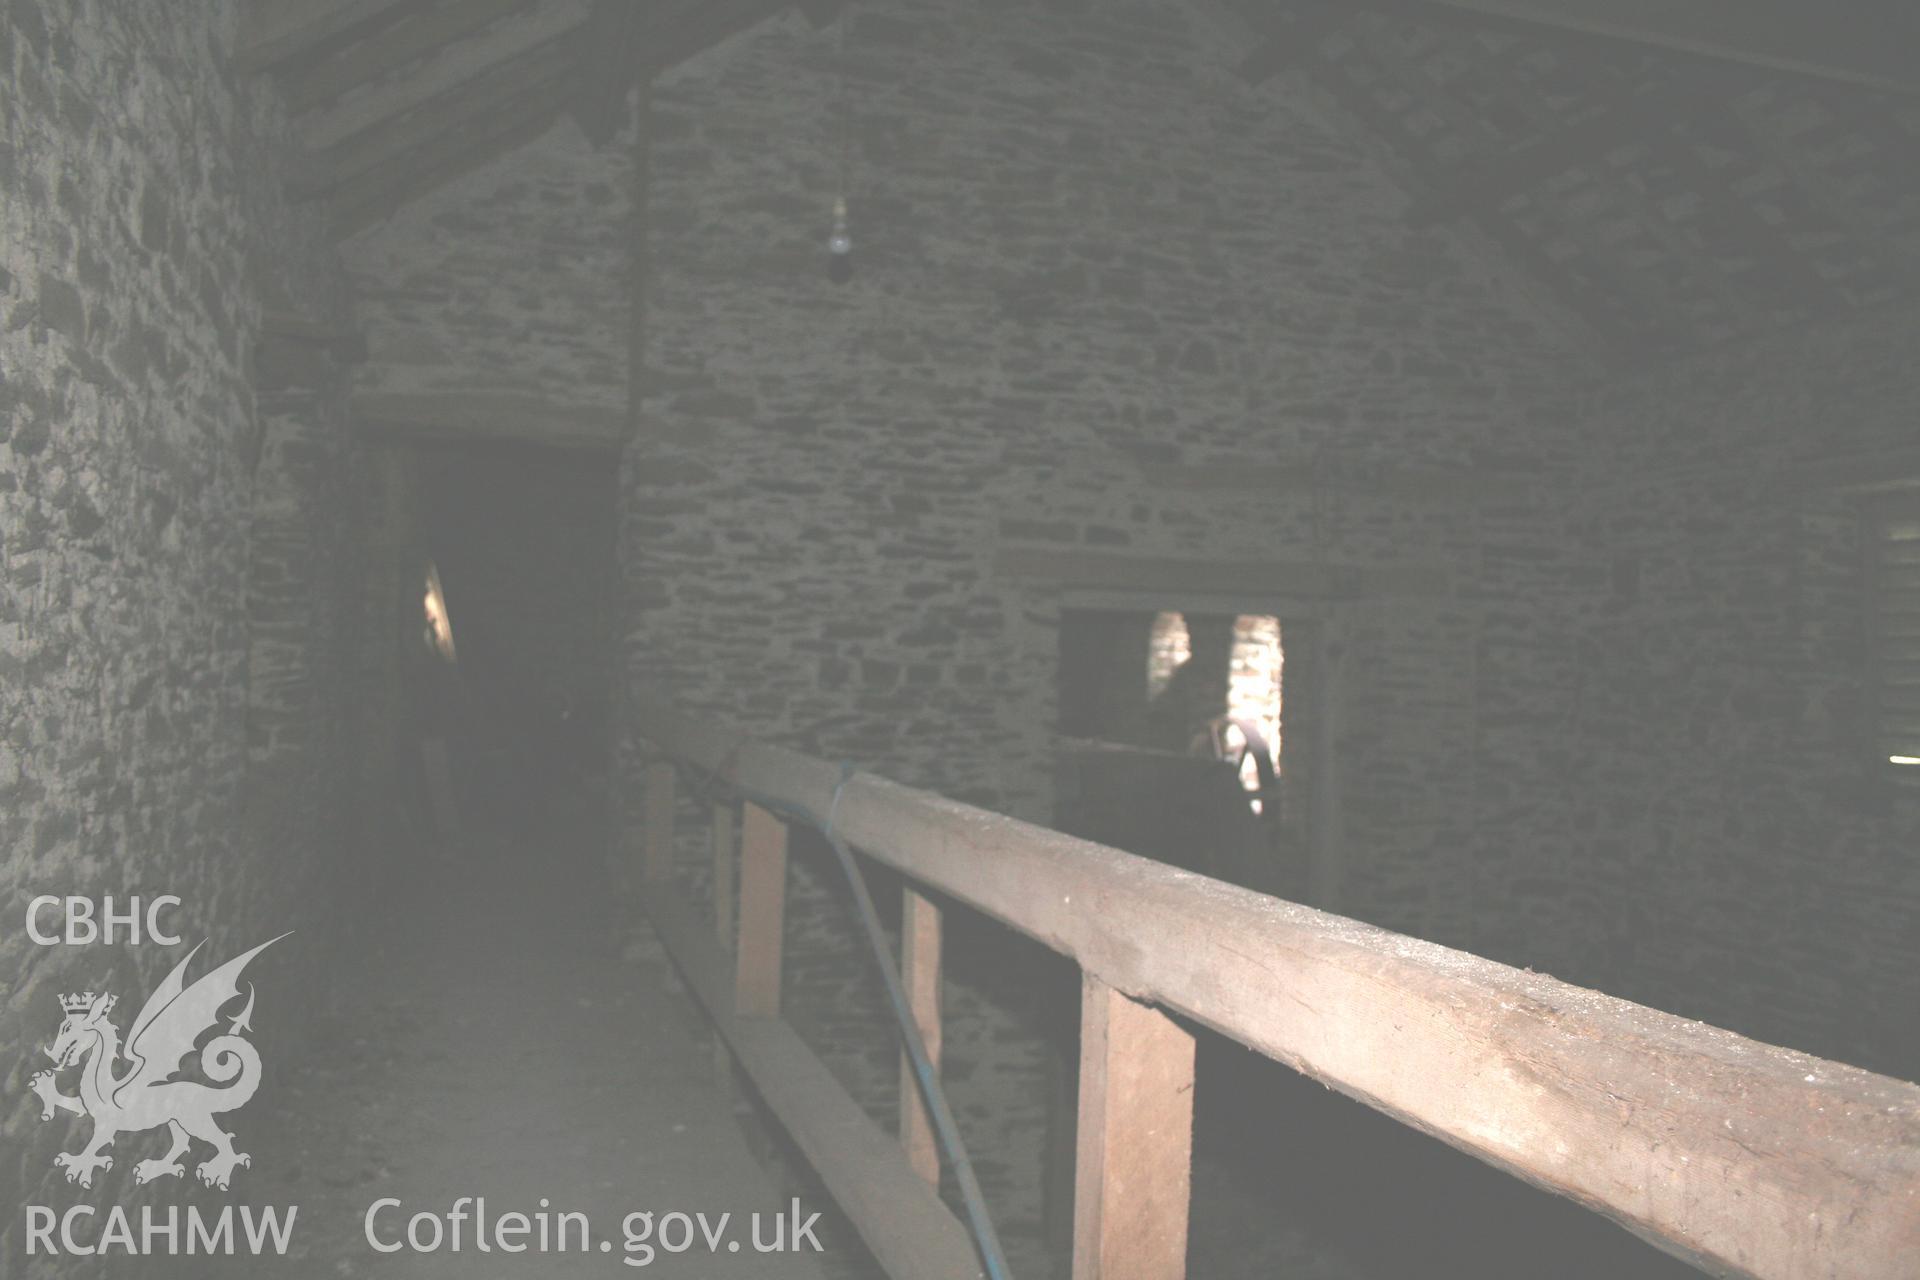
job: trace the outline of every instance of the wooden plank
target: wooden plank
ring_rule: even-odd
[[[1608,38],[1900,94],[1920,93],[1914,32],[1889,16],[1853,11],[1841,22],[1819,7],[1752,0],[1422,0],[1425,5],[1485,17]]]
[[[1072,1280],[1184,1280],[1189,1219],[1195,1047],[1193,1036],[1159,1010],[1133,1000],[1088,973],[1083,981]]]
[[[1721,103],[1740,92],[1727,73],[1684,67],[1654,69],[1654,83],[1648,88],[1608,81],[1587,70],[1564,71],[1587,98],[1616,104],[1564,131],[1542,101],[1528,95],[1515,98],[1515,106],[1549,131],[1539,142],[1465,170],[1440,199],[1421,212],[1448,215],[1489,209],[1548,175],[1584,164],[1602,181],[1612,176],[1603,161],[1609,150],[1628,145],[1662,154],[1699,195],[1704,207],[1708,252],[1704,253],[1637,182],[1605,182],[1605,197],[1623,203],[1678,263],[1691,269],[1704,289],[1720,296],[1725,314],[1736,318],[1753,307],[1752,290],[1761,284],[1762,300],[1803,310],[1808,300],[1831,304],[1834,294],[1809,261],[1758,216],[1750,202],[1738,196],[1718,167],[1698,153],[1692,135],[1725,116]],[[1438,85],[1460,124],[1489,144],[1499,144],[1482,115]],[[1737,277],[1713,265],[1728,250],[1750,256],[1757,269]],[[1709,137],[1708,150],[1726,144]]]
[[[458,120],[450,121],[446,129],[412,149],[346,178],[336,170],[326,171],[341,181],[330,194],[337,213],[368,208],[383,217],[547,132],[569,98],[562,75],[538,81],[512,98],[495,101]]]
[[[936,1074],[940,1068],[943,1031],[941,990],[942,978],[942,921],[939,907],[910,886],[903,889],[901,944],[901,978],[913,1016]],[[921,1178],[937,1189],[940,1181],[940,1156],[930,1110],[926,1105],[910,1055],[901,1051],[900,1141],[911,1166]]]
[[[1003,548],[994,559],[994,572],[1001,578],[1048,583],[1065,588],[1242,593],[1301,599],[1348,598],[1384,595],[1445,595],[1448,590],[1448,571],[1439,564],[1375,566],[1289,562],[1191,560],[1066,549],[1013,547]]]
[[[1545,302],[1550,313],[1570,321],[1574,336],[1582,347],[1599,352],[1603,363],[1616,367],[1637,360],[1646,345],[1641,335],[1621,320],[1520,228],[1483,216],[1463,237],[1496,270],[1506,270],[1521,287]],[[1370,87],[1357,84],[1343,68],[1330,68],[1321,79],[1336,111],[1354,122],[1377,142],[1386,166],[1407,195],[1411,207],[1418,207],[1435,181],[1430,164],[1411,154],[1415,145],[1400,117],[1382,107]]]
[[[363,174],[418,152],[420,148],[460,129],[477,118],[509,107],[524,110],[529,98],[571,74],[572,63],[564,43],[559,41],[485,72],[457,90],[444,95],[382,128],[356,137],[316,155],[306,171],[291,185],[297,196],[309,198],[341,186]]]
[[[671,760],[656,760],[645,766],[643,787],[644,835],[642,854],[642,878],[647,885],[658,885],[670,880],[673,868],[676,791],[676,770]]]
[[[584,24],[588,12],[582,0],[543,0],[538,6],[500,23],[483,34],[445,48],[406,75],[372,87],[311,118],[302,131],[309,150],[324,150],[379,126],[461,87],[481,74],[570,34]]]
[[[651,77],[671,68],[776,14],[786,7],[788,0],[703,0],[671,20],[650,24],[642,36],[643,75]]]
[[[835,830],[868,855],[1051,946],[1115,989],[1172,1009],[1542,1188],[1575,1200],[1714,1274],[1784,1280],[1816,1275],[1901,1275],[1920,1247],[1920,1087],[1729,1033],[1461,952],[1330,915],[863,774],[843,780],[838,765],[742,739],[732,726],[642,702],[643,721],[658,744],[705,770],[724,770],[743,787],[824,816],[839,790]]]
[[[367,434],[444,441],[506,441],[617,452],[625,440],[623,416],[619,410],[596,405],[560,402],[529,393],[446,391],[355,391],[348,405],[357,428]]]
[[[735,886],[737,846],[736,812],[732,803],[718,803],[711,808],[711,888],[715,941],[723,953],[731,953],[734,947]],[[731,1054],[722,1036],[714,1045],[716,1079],[724,1089],[734,1083]]]
[[[556,107],[503,124],[497,119],[420,153],[418,169],[409,169],[402,158],[384,180],[376,174],[334,195],[331,224],[334,237],[343,240],[383,221],[407,205],[529,143],[549,131],[558,113]]]
[[[734,1010],[741,1017],[776,1017],[780,1010],[782,982],[784,914],[789,835],[784,822],[755,804],[744,806],[738,911],[737,976]]]
[[[979,1280],[982,1274],[971,1240],[963,1226],[911,1168],[900,1146],[866,1114],[782,1019],[738,1017],[729,1006],[738,984],[726,957],[695,922],[692,911],[670,893],[649,898],[647,908],[660,938],[766,1104],[804,1154],[884,1271],[896,1280]]]
[[[305,113],[479,31],[528,4],[530,0],[457,0],[401,20],[372,38],[363,39],[309,65],[299,67],[282,76],[281,83],[290,107],[297,113]]]
[[[713,805],[711,812],[712,867],[711,893],[714,916],[715,937],[721,946],[730,950],[734,942],[735,885],[737,833],[736,813],[731,803]]]
[[[250,0],[242,6],[241,28],[234,55],[235,66],[244,73],[253,73],[306,57],[335,43],[375,29],[417,6],[420,0]]]
[[[1593,274],[1583,283],[1550,257],[1544,246],[1515,219],[1501,217],[1490,204],[1473,210],[1482,233],[1531,278],[1560,293],[1565,305],[1582,305],[1589,324],[1601,331],[1610,358],[1638,358],[1633,335],[1613,327],[1611,309],[1591,308]],[[1434,82],[1428,60],[1407,56],[1397,30],[1379,29],[1369,44],[1369,53],[1391,83],[1408,87],[1461,138],[1477,138],[1483,148],[1503,148],[1505,139],[1490,124],[1484,111]],[[1604,278],[1610,286],[1631,296],[1640,315],[1660,317],[1668,329],[1680,329],[1672,321],[1672,289],[1665,276],[1654,277],[1621,266],[1612,247],[1596,235],[1586,220],[1562,216],[1559,228],[1570,239],[1583,242],[1589,260],[1611,265]],[[1535,202],[1536,209],[1559,209],[1558,202]],[[1693,264],[1697,255],[1683,254],[1676,260],[1682,265]],[[1403,127],[1404,120],[1394,117],[1394,128]]]

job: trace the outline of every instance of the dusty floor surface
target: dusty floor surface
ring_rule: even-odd
[[[435,891],[413,894],[407,909],[358,956],[362,998],[345,1001],[312,1052],[286,1072],[272,1132],[258,1125],[245,1201],[301,1206],[293,1246],[284,1260],[249,1260],[192,1274],[310,1277],[607,1277],[628,1274],[818,1280],[813,1252],[758,1252],[754,1242],[773,1243],[776,1217],[793,1243],[791,1204],[749,1153],[726,1093],[716,1085],[712,1049],[699,1040],[664,968],[621,956],[629,929],[580,850],[525,844],[492,851],[476,836],[464,860],[442,867]],[[582,1250],[577,1225],[566,1234],[565,1250],[478,1253],[471,1207],[459,1253],[451,1251],[447,1214],[461,1196],[485,1197],[487,1217],[523,1212],[535,1226],[522,1240],[534,1244],[543,1202],[556,1243],[561,1210],[586,1214],[592,1241]],[[436,1252],[377,1252],[365,1236],[368,1207],[388,1197],[401,1203],[380,1211],[374,1229],[385,1244],[403,1240],[413,1213],[431,1211],[448,1234]],[[730,1218],[712,1246],[694,1222],[691,1247],[681,1253],[683,1223],[664,1221],[673,1212]],[[655,1234],[630,1245],[628,1214],[652,1211]]]

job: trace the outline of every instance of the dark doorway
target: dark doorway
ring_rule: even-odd
[[[424,683],[426,721],[445,743],[446,767],[458,804],[469,819],[520,830],[558,818],[599,820],[607,769],[607,699],[613,660],[612,617],[617,466],[610,454],[505,445],[420,447],[416,459],[418,529],[423,550],[441,583],[456,660],[434,657]]]

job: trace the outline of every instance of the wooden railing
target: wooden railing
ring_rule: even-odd
[[[643,704],[636,728],[657,754],[646,770],[643,871],[649,915],[722,1037],[890,1276],[903,1280],[978,1277],[981,1267],[966,1232],[935,1194],[938,1162],[912,1079],[903,1079],[900,1139],[874,1125],[779,1016],[787,827],[764,805],[832,816],[835,831],[864,854],[1077,960],[1083,988],[1073,1251],[1073,1280],[1168,1280],[1185,1275],[1194,1044],[1175,1011],[1544,1189],[1571,1198],[1713,1274],[1783,1280],[1920,1276],[1920,1088],[1229,885],[927,793],[738,736],[706,720]],[[733,868],[734,798],[716,807],[713,929],[671,890],[676,761],[745,793],[737,879]],[[907,891],[903,967],[913,1011],[938,1061],[940,910],[913,886]]]

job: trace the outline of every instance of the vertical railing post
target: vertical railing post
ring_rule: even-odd
[[[903,889],[901,977],[910,1009],[936,1075],[940,1066],[942,1041],[941,989],[942,973],[942,920],[940,908],[912,887]],[[937,1188],[940,1180],[940,1160],[930,1113],[923,1098],[911,1057],[902,1051],[899,1135],[910,1165],[925,1181]]]
[[[1195,1046],[1192,1035],[1161,1011],[1125,996],[1091,974],[1083,975],[1072,1280],[1182,1280],[1185,1274],[1189,1211]]]
[[[675,814],[675,769],[671,760],[659,759],[647,764],[644,783],[645,834],[642,855],[642,877],[645,884],[664,883],[670,879],[672,870]]]
[[[785,823],[761,807],[750,803],[744,806],[739,883],[735,1009],[737,1016],[777,1016],[780,1011],[788,833]]]
[[[711,892],[716,940],[723,951],[731,951],[734,941],[736,811],[730,800],[713,804],[711,811]],[[724,1086],[733,1082],[732,1054],[723,1036],[715,1035],[714,1052],[716,1079]]]
[[[733,942],[734,919],[736,814],[731,803],[721,802],[714,805],[711,812],[711,890],[716,940],[723,949],[731,949]]]

